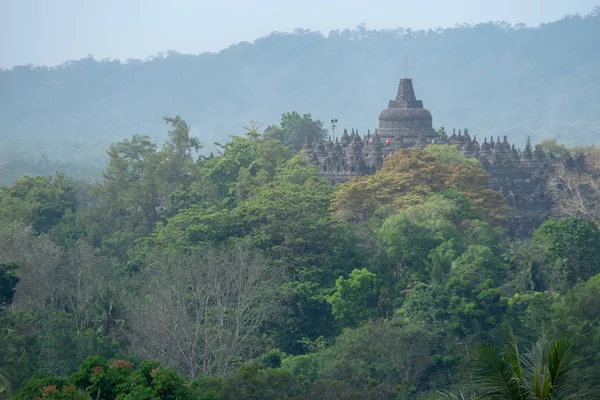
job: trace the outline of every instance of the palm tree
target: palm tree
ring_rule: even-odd
[[[571,334],[555,339],[548,339],[545,333],[524,353],[519,352],[514,335],[511,330],[505,328],[507,342],[504,346],[484,344],[479,347],[475,363],[475,372],[478,377],[475,382],[482,395],[482,399],[499,400],[580,400],[584,398],[584,394],[577,388],[578,378],[578,369],[580,361],[575,352],[575,345],[578,340],[577,335]]]

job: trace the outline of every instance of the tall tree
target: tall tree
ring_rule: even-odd
[[[268,138],[276,139],[284,145],[289,146],[296,151],[300,151],[305,143],[312,145],[313,141],[325,139],[327,131],[323,127],[323,123],[319,120],[313,120],[311,114],[305,114],[301,115],[295,111],[282,114],[280,126],[270,127],[265,131],[264,136]]]
[[[201,253],[189,255],[178,253],[167,255],[158,254],[146,270],[140,302],[130,315],[134,337],[134,348],[139,354],[161,361],[164,365],[176,368],[192,379],[200,375],[211,376],[223,376],[238,357],[251,356],[257,350],[255,341],[260,329],[276,310],[277,286],[277,275],[270,270],[267,260],[239,243],[227,250],[206,249]]]
[[[164,155],[164,178],[172,190],[177,189],[185,189],[195,177],[195,170],[194,155],[203,147],[200,143],[199,139],[190,135],[190,127],[179,115],[173,118],[167,117],[163,118],[168,125],[173,129],[168,132],[169,138],[163,147],[162,152]]]
[[[63,251],[47,237],[37,237],[31,227],[27,227],[21,223],[16,222],[0,226],[0,264],[14,264],[19,265],[19,280],[14,298],[14,304],[23,309],[32,311],[40,309],[49,304],[57,304],[58,284],[60,280],[58,272],[62,263]]]
[[[551,284],[557,287],[571,286],[576,283],[585,281],[600,272],[598,261],[600,257],[600,230],[596,222],[577,218],[566,218],[559,220],[551,219],[546,221],[534,232],[533,243],[537,250],[545,259],[545,263],[548,267],[549,279]]]
[[[25,176],[19,179],[9,188],[0,189],[0,221],[22,221],[27,225],[31,225],[37,234],[48,233],[57,228],[59,224],[66,225],[73,225],[78,198],[77,190],[73,182],[63,174],[57,173],[53,176],[41,176],[35,177]]]
[[[105,321],[101,308],[102,300],[101,296],[114,280],[114,276],[110,276],[112,272],[110,263],[102,258],[94,248],[84,241],[80,241],[68,251],[60,268],[57,272],[57,283],[58,294],[62,307],[67,310],[72,318],[77,334],[81,334],[87,329],[99,330],[104,327]]]

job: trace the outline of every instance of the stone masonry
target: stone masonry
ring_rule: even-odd
[[[305,154],[320,168],[321,174],[335,184],[343,183],[352,177],[375,173],[382,165],[384,158],[395,153],[403,148],[423,148],[429,144],[441,144],[456,145],[466,156],[478,159],[491,178],[490,187],[502,193],[511,207],[507,217],[507,228],[510,234],[520,236],[528,234],[551,215],[552,202],[546,195],[546,181],[555,159],[545,154],[538,145],[533,149],[528,146],[523,150],[519,150],[509,143],[505,135],[502,140],[498,137],[484,138],[482,142],[478,141],[476,136],[471,137],[467,129],[455,131],[449,135],[445,132],[437,132],[433,129],[431,112],[423,108],[423,102],[416,99],[412,79],[401,79],[396,97],[379,116],[379,126],[372,135],[369,130],[364,136],[352,128],[350,135],[345,128],[341,138],[330,141],[317,141],[304,145]]]

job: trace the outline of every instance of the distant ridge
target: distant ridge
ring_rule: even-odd
[[[102,162],[108,143],[139,133],[159,139],[167,134],[161,117],[180,115],[192,125],[194,132],[209,149],[211,142],[227,140],[228,135],[244,133],[241,127],[252,120],[270,124],[278,124],[281,113],[293,110],[307,112],[325,121],[335,115],[341,125],[350,124],[365,131],[376,124],[376,115],[386,105],[381,103],[404,70],[405,56],[409,57],[411,75],[419,84],[419,92],[434,116],[433,127],[469,126],[473,135],[508,135],[519,145],[530,135],[534,141],[544,137],[554,137],[569,144],[595,143],[600,136],[600,56],[597,40],[600,35],[600,14],[585,16],[572,16],[534,28],[514,28],[492,23],[425,32],[348,30],[324,36],[318,33],[272,34],[253,43],[240,43],[218,53],[193,56],[176,53],[144,62],[125,63],[84,59],[53,69],[21,67],[0,71],[0,161],[10,160],[14,154],[35,161],[44,153],[50,161],[97,165]]]

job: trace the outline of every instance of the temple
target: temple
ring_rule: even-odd
[[[340,140],[317,141],[304,145],[305,155],[318,165],[323,176],[336,185],[354,177],[374,173],[382,166],[384,158],[404,148],[423,148],[429,144],[441,144],[456,145],[466,157],[477,158],[491,178],[490,188],[501,191],[511,208],[507,216],[507,230],[514,235],[527,235],[551,215],[552,201],[546,194],[546,181],[554,161],[551,156],[547,156],[538,145],[533,148],[528,146],[523,150],[516,149],[514,145],[509,143],[507,137],[485,138],[480,142],[476,136],[471,137],[467,129],[453,129],[452,134],[434,131],[432,114],[424,108],[422,100],[417,100],[411,79],[400,79],[396,100],[390,100],[387,108],[379,114],[379,128],[362,135],[356,130],[352,129],[350,135],[345,128]]]
[[[379,124],[378,133],[386,141],[389,139],[399,139],[402,143],[394,143],[405,147],[414,147],[420,145],[420,143],[430,143],[437,136],[432,124],[432,116],[430,112],[423,108],[423,102],[416,99],[411,79],[401,79],[396,99],[389,101],[388,108],[382,111],[379,116]]]

